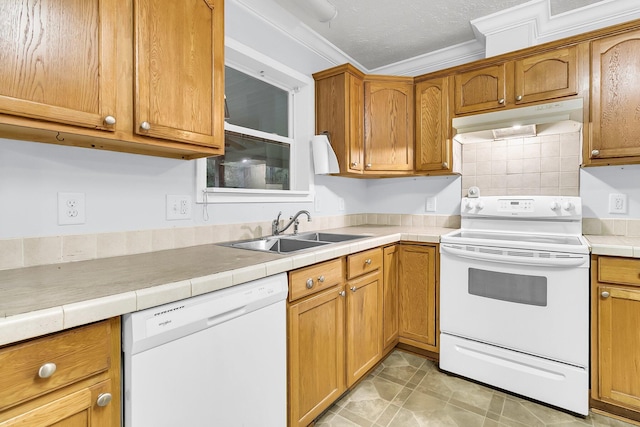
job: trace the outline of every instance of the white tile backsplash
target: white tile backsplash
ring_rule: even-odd
[[[470,186],[479,186],[481,195],[579,195],[580,139],[580,132],[568,132],[568,133],[495,141],[468,143],[463,145],[462,178],[462,195],[466,195]]]

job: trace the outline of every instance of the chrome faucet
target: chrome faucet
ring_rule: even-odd
[[[301,214],[305,214],[307,217],[307,221],[310,222],[312,221],[311,216],[309,212],[305,210],[302,210],[297,212],[294,216],[290,217],[289,223],[285,225],[281,230],[279,227],[279,223],[282,212],[280,211],[276,219],[272,223],[272,234],[277,235],[282,233],[288,229],[293,223],[294,226],[294,230],[293,234],[298,234],[298,230],[299,222],[298,218]]]

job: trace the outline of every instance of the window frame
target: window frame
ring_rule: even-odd
[[[298,129],[296,117],[305,115],[304,99],[299,99],[303,91],[313,91],[313,80],[256,51],[228,37],[225,40],[225,65],[279,88],[289,93],[288,124],[289,138],[235,125],[225,122],[224,129],[230,131],[289,144],[290,152],[290,190],[247,189],[207,187],[207,175],[206,158],[196,160],[196,202],[209,204],[222,203],[260,203],[305,202],[313,201],[310,179],[305,180],[302,174],[311,169],[309,159],[305,169],[302,155],[308,151],[301,145],[312,136]]]

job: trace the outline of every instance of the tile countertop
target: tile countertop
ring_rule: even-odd
[[[640,237],[611,236],[599,235],[585,235],[584,237],[586,238],[591,248],[591,253],[597,255],[603,255],[627,257],[640,258]]]
[[[218,246],[213,244],[134,255],[0,271],[0,345],[11,343],[198,295],[368,249],[402,240],[435,243],[440,242],[440,236],[454,230],[440,227],[427,228],[377,225],[350,227],[323,231],[337,233],[362,234],[370,237],[350,242],[338,243],[291,255],[284,255]]]

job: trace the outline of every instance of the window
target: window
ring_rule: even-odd
[[[308,111],[313,108],[312,87],[310,79],[284,67],[231,40],[226,40],[227,63],[225,67],[225,155],[198,161],[197,171],[198,201],[203,202],[205,192],[207,202],[223,202],[302,201],[309,198],[309,168],[309,146],[308,141],[313,133],[313,122],[309,123],[293,118],[308,116]]]
[[[290,155],[292,140],[289,136],[291,132],[289,121],[289,107],[290,93],[264,81],[259,80],[233,68],[225,66],[226,128],[235,130],[225,130],[225,152],[223,156],[207,158],[207,187],[221,188],[290,190]]]

